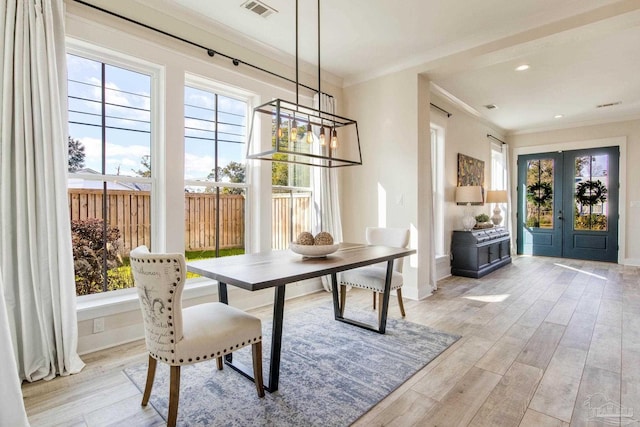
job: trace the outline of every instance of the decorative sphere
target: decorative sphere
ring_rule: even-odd
[[[297,238],[296,243],[300,245],[314,245],[315,242],[314,237],[310,232],[303,232],[299,234]]]
[[[319,232],[315,237],[315,245],[332,245],[334,242],[333,238],[330,233],[326,232]]]

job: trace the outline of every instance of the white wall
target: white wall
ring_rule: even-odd
[[[452,230],[458,230],[462,228],[463,206],[458,206],[455,202],[455,190],[457,186],[458,153],[460,153],[484,161],[485,170],[484,183],[485,190],[490,190],[491,180],[491,141],[487,137],[488,133],[504,141],[504,136],[502,131],[489,125],[483,121],[455,105],[438,94],[432,94],[431,102],[450,112],[452,116],[447,119],[438,119],[439,123],[445,122],[445,212],[444,216],[445,240],[445,252],[450,253]],[[489,204],[474,207],[474,214],[486,213],[491,216],[491,207]],[[441,114],[434,111],[433,115]]]
[[[409,298],[420,299],[431,294],[426,275],[428,262],[420,252],[421,238],[421,224],[428,220],[428,213],[419,206],[421,187],[430,176],[429,143],[428,109],[418,107],[428,104],[428,82],[417,75],[415,71],[408,70],[345,88],[343,104],[347,115],[358,120],[363,162],[363,166],[346,168],[340,171],[341,208],[344,241],[363,242],[366,226],[408,227],[412,229],[412,247],[418,249],[418,255],[404,263],[405,282],[402,293]],[[421,124],[418,117],[424,114],[428,117]]]
[[[348,115],[358,120],[363,154],[363,166],[341,170],[341,205],[345,241],[363,241],[366,226],[415,227],[414,235],[420,240],[411,244],[419,250],[415,261],[405,264],[405,283],[403,294],[410,298],[420,299],[429,295],[428,287],[429,261],[419,249],[427,246],[429,237],[424,231],[430,218],[423,201],[431,185],[430,137],[429,130],[431,120],[445,128],[445,175],[444,242],[445,252],[449,253],[452,230],[461,228],[463,207],[455,204],[455,188],[457,184],[457,154],[461,153],[485,161],[485,187],[489,189],[491,173],[491,142],[486,135],[491,134],[500,139],[505,138],[502,131],[473,116],[437,94],[431,93],[427,78],[418,74],[416,70],[405,70],[348,87],[344,89],[344,105]],[[439,260],[436,269],[438,279],[450,273],[448,257]],[[452,113],[451,117],[444,119],[441,113],[429,107],[431,102]],[[490,213],[490,205],[476,207],[476,213]]]
[[[566,129],[516,135],[512,135],[508,137],[513,153],[512,163],[515,169],[517,149],[528,147],[529,152],[537,146],[543,147],[542,152],[549,151],[549,146],[561,144],[572,147],[572,149],[579,148],[594,140],[609,140],[621,137],[626,140],[626,155],[620,157],[621,173],[623,168],[627,171],[619,177],[626,189],[625,194],[621,194],[621,200],[626,200],[626,204],[620,207],[626,235],[622,236],[625,245],[620,248],[624,250],[622,262],[629,265],[640,265],[640,201],[640,168],[636,166],[640,161],[640,120],[632,120],[618,122]]]

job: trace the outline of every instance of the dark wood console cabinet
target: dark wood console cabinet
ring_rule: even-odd
[[[469,231],[453,231],[451,250],[451,274],[455,275],[475,278],[479,278],[511,262],[510,251],[510,237],[508,231],[502,227],[493,227],[495,228],[473,230]]]

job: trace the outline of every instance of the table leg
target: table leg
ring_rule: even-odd
[[[271,348],[271,354],[269,374],[265,388],[270,392],[278,391],[279,379],[279,375],[281,356],[284,305],[285,297],[285,286],[277,286],[275,292],[275,297],[273,313],[272,339]]]
[[[223,303],[228,305],[228,301],[227,284],[222,282],[218,281],[218,288],[219,302]],[[232,366],[233,356],[232,352],[226,355],[224,357],[226,363]]]
[[[331,273],[331,283],[333,300],[334,314],[335,320],[340,320],[338,319],[343,317],[340,315],[341,309],[339,301],[338,289],[337,273]]]
[[[227,285],[226,283],[218,282],[218,286],[219,302],[221,302],[225,304],[228,304],[228,300]]]
[[[391,282],[393,270],[393,260],[389,260],[388,262],[385,281],[385,289],[383,294],[382,313],[379,326],[379,332],[382,334],[385,334],[389,301],[390,299],[390,292]]]
[[[284,310],[285,294],[285,290],[286,286],[282,285],[275,288],[275,293],[273,315],[272,337],[271,342],[269,374],[264,381],[264,389],[269,392],[274,392],[278,390],[279,382],[279,374],[281,357],[283,322],[284,318],[283,314]],[[233,361],[233,352],[224,356],[226,366],[227,365],[250,380],[255,381],[252,370],[243,364]],[[228,303],[226,288],[226,284],[219,284],[219,293],[221,302]],[[221,291],[220,285],[223,285],[224,291]]]
[[[374,327],[368,324],[347,318],[340,314],[340,307],[337,286],[336,273],[332,274],[332,288],[334,312],[334,316],[335,320],[383,334],[385,333],[386,329],[387,314],[390,297],[390,291],[394,260],[392,259],[388,261],[385,282],[385,288],[383,294],[383,301],[381,307],[382,313],[378,327]]]

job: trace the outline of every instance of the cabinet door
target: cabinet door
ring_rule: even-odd
[[[510,239],[507,239],[501,242],[500,243],[500,259],[508,258],[510,255]]]
[[[486,245],[478,247],[477,253],[478,259],[478,269],[481,269],[490,263],[490,253],[489,251],[490,245]]]
[[[497,261],[500,260],[500,242],[496,242],[489,245],[488,244],[489,252],[489,263],[492,263]]]

